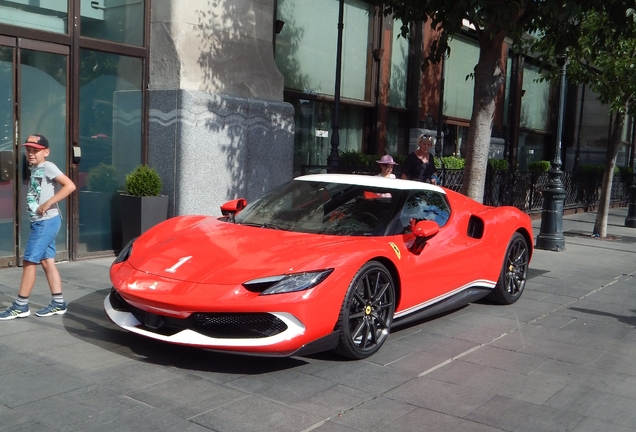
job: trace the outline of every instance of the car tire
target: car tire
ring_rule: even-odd
[[[515,303],[520,297],[525,287],[527,276],[530,252],[526,238],[516,231],[513,235],[508,245],[505,255],[503,264],[498,282],[493,291],[489,294],[488,299],[496,303],[506,305]]]
[[[395,308],[395,286],[391,274],[384,265],[376,261],[370,261],[359,269],[349,286],[342,305],[337,327],[340,332],[340,341],[334,352],[352,359],[363,359],[369,357],[379,350],[389,334]]]

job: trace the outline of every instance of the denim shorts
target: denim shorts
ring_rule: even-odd
[[[59,215],[52,218],[38,221],[30,222],[30,232],[23,259],[30,262],[37,263],[46,259],[54,258],[56,253],[55,240],[61,225],[61,219]]]

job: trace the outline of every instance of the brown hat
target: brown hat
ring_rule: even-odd
[[[379,164],[396,165],[398,165],[399,164],[395,163],[391,155],[385,155],[380,158],[382,159],[375,161]]]
[[[33,134],[28,137],[23,145],[24,146],[33,147],[39,149],[49,149],[49,143],[47,138],[40,134]]]

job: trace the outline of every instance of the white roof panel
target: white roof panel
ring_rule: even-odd
[[[376,176],[353,174],[313,174],[295,178],[294,181],[312,181],[347,184],[394,189],[403,190],[431,190],[441,193],[445,193],[443,189],[438,186],[427,183],[408,180],[396,179],[390,179]]]

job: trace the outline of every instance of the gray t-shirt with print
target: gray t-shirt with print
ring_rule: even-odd
[[[43,215],[37,214],[37,208],[56,194],[56,187],[60,186],[54,179],[63,173],[59,169],[54,163],[45,161],[37,166],[29,166],[31,171],[26,199],[27,209],[31,222],[53,218],[59,214],[58,204],[53,205]]]

